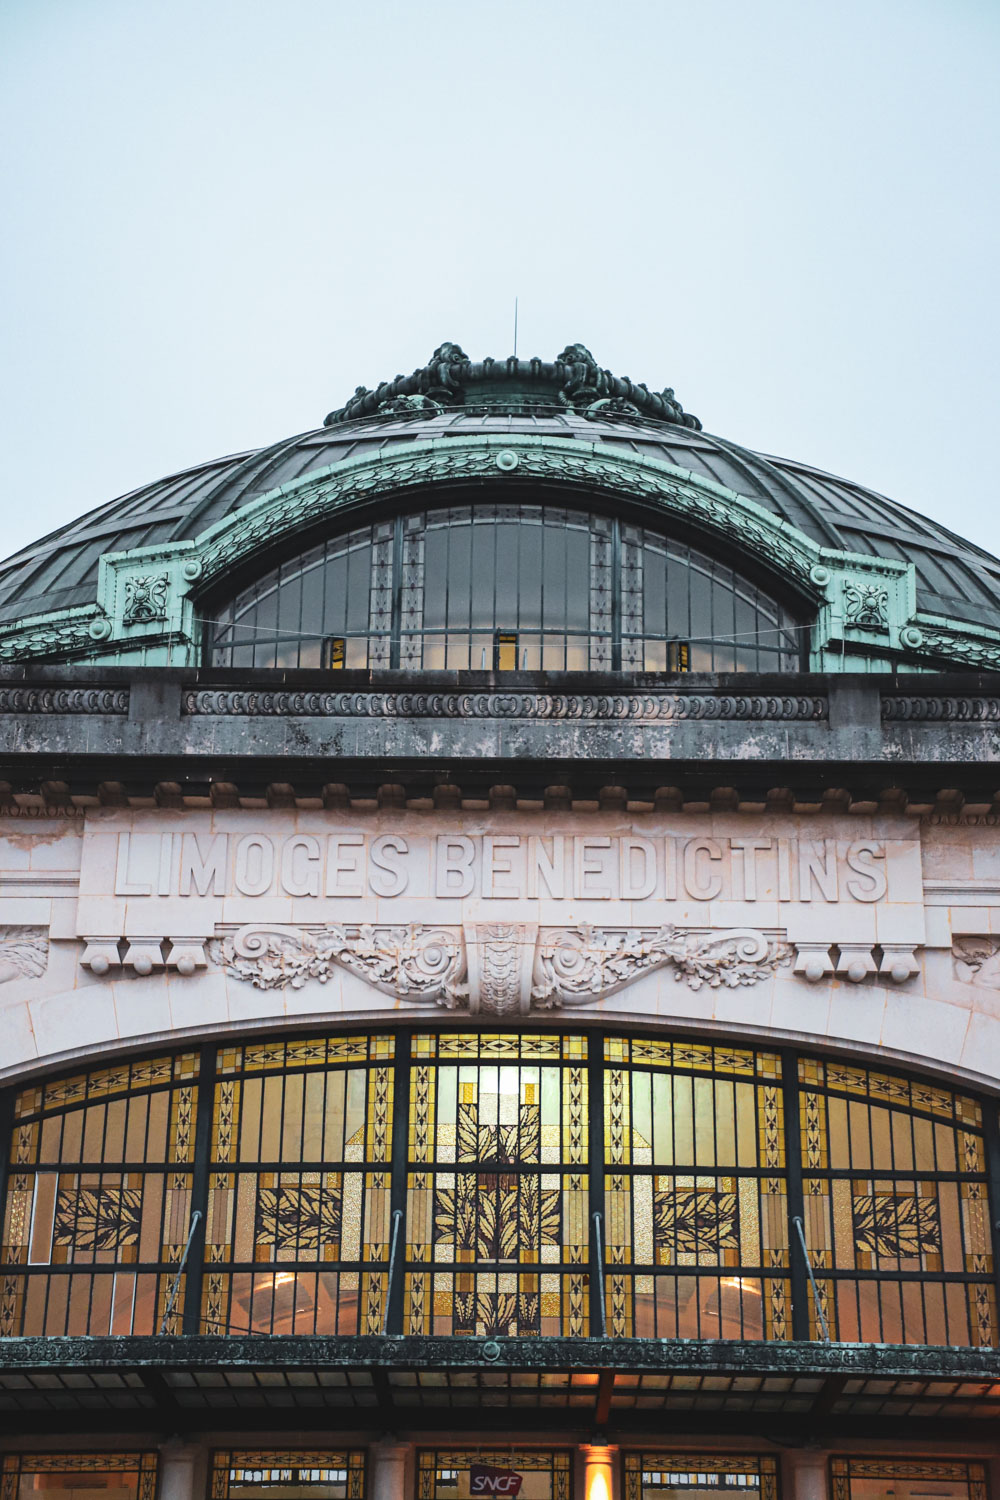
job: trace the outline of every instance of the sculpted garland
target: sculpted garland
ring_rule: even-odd
[[[330,925],[314,931],[279,925],[249,925],[207,944],[208,959],[231,976],[262,990],[301,989],[309,979],[326,983],[340,967],[396,998],[418,1003],[433,1002],[447,1009],[475,1009],[494,1014],[592,1004],[654,970],[672,965],[675,979],[693,989],[756,985],[792,960],[791,948],[773,936],[747,928],[712,932],[674,927],[597,929],[590,926],[534,929],[526,924],[488,923],[464,927]],[[470,994],[468,948],[473,942],[481,952],[477,995]],[[520,985],[521,956],[526,944],[533,949],[529,985]]]

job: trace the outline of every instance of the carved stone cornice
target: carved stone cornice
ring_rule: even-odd
[[[65,715],[93,714],[127,715],[129,708],[130,693],[128,688],[86,687],[17,686],[13,687],[0,687],[0,713]]]
[[[527,719],[626,721],[712,720],[749,721],[821,721],[827,718],[828,702],[823,695],[734,695],[730,693],[641,693],[543,694],[523,692],[359,692],[235,691],[218,688],[197,688],[184,691],[182,708],[187,716],[278,716],[366,718]]]
[[[978,696],[923,696],[916,694],[884,694],[882,698],[881,717],[884,722],[939,723],[943,722],[980,723],[986,724],[1000,722],[1000,697]]]

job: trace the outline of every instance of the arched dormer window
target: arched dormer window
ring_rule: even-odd
[[[800,666],[803,630],[797,617],[756,582],[686,541],[597,513],[554,506],[478,504],[430,510],[381,521],[326,540],[268,571],[219,608],[208,628],[207,655],[212,665],[242,667],[400,668],[405,670],[792,671]]]

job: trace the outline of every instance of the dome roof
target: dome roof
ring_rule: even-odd
[[[676,466],[713,480],[773,512],[822,546],[914,563],[919,609],[974,624],[995,626],[1000,615],[1000,560],[936,523],[872,491],[799,462],[759,454],[702,431],[697,419],[684,412],[670,389],[659,395],[600,369],[581,345],[570,346],[556,362],[513,360],[472,364],[456,345],[442,345],[426,367],[367,392],[362,388],[321,426],[268,447],[207,462],[142,487],[97,508],[26,547],[0,565],[0,623],[93,601],[102,554],[190,539],[262,495],[327,465],[428,439],[523,433],[605,444]]]

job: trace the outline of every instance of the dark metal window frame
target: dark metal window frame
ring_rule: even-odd
[[[592,1227],[589,1271],[591,1336],[605,1337],[603,1289],[608,1268],[598,1250],[606,1243],[603,1228],[605,1178],[608,1170],[603,1147],[605,1036],[649,1036],[630,1028],[608,1030],[584,1028],[590,1129],[589,1182]],[[182,1332],[195,1335],[201,1331],[202,1281],[208,1266],[204,1254],[204,1231],[210,1173],[211,1124],[215,1085],[223,1078],[217,1055],[234,1042],[228,1038],[202,1046],[193,1158],[192,1207],[203,1215],[193,1234],[184,1288]],[[782,1062],[789,1240],[792,1340],[809,1341],[812,1304],[807,1265],[797,1246],[793,1220],[803,1214],[800,1101],[799,1059],[817,1055],[796,1049],[776,1048]],[[905,1069],[882,1066],[878,1059],[843,1058],[845,1064],[891,1074],[895,1078],[934,1085],[976,1100],[981,1107],[985,1161],[984,1188],[992,1233],[993,1273],[988,1281],[1000,1301],[1000,1100]],[[408,1175],[412,1170],[408,1154],[411,1037],[429,1031],[456,1032],[454,1022],[392,1027],[395,1040],[393,1112],[391,1118],[391,1213],[405,1211]],[[867,1280],[889,1286],[918,1281],[964,1285],[987,1280],[971,1272],[823,1270],[822,1280]],[[0,1217],[6,1214],[8,1180],[15,1169],[10,1162],[15,1098],[29,1083],[23,1082],[0,1091],[0,1129],[7,1144],[0,1156]],[[386,1333],[402,1335],[404,1270],[402,1256],[387,1289]],[[98,1269],[79,1264],[30,1267],[4,1263],[0,1275],[89,1273]],[[742,1048],[764,1045],[742,1037],[705,1037],[670,1033],[670,1040]],[[253,1035],[254,1043],[300,1036],[285,1029]],[[971,1175],[960,1171],[929,1174],[941,1181],[969,1181]],[[315,1035],[349,1035],[358,1028],[317,1028]],[[49,1082],[79,1074],[79,1066],[46,1077]],[[926,1112],[912,1106],[897,1105],[903,1113],[923,1118]],[[901,1168],[898,1175],[909,1178],[928,1174]],[[107,1101],[144,1090],[140,1089],[105,1095]],[[156,1055],[180,1055],[192,1049],[179,1047]],[[112,1064],[98,1058],[89,1060],[89,1069]],[[579,1034],[579,1028],[559,1028],[553,1034]],[[892,1171],[872,1168],[871,1175],[892,1176]],[[745,1175],[764,1175],[763,1168],[748,1168]],[[830,1175],[828,1167],[818,1174],[810,1167],[806,1175]],[[630,1263],[628,1271],[640,1275],[642,1268]],[[494,1029],[465,1026],[461,1030]],[[134,1053],[135,1061],[150,1054]],[[695,1076],[718,1076],[706,1071]]]
[[[779,589],[788,592],[786,580],[765,577],[751,559],[726,559],[711,540],[694,534],[689,526],[667,527],[664,517],[628,506],[613,514],[588,494],[557,495],[547,491],[517,500],[511,504],[554,510],[563,509],[606,519],[611,531],[611,623],[607,638],[601,632],[519,627],[512,621],[510,630],[542,638],[584,636],[590,641],[609,638],[612,671],[643,671],[643,667],[623,667],[623,651],[627,642],[662,641],[680,657],[702,638],[663,635],[645,627],[640,636],[623,630],[622,565],[624,528],[654,533],[668,543],[693,548],[717,566],[730,569],[735,579],[763,592],[777,609],[792,616],[788,625],[777,627],[796,640],[796,664],[787,668],[768,662],[756,669],[762,671],[803,670],[808,658],[808,630],[804,606],[788,608],[779,596]],[[446,641],[450,630],[404,632],[402,618],[404,530],[407,517],[447,508],[441,493],[421,496],[421,504],[389,512],[383,510],[366,520],[362,511],[354,511],[337,532],[303,533],[295,545],[262,575],[249,564],[199,601],[203,612],[202,659],[206,665],[229,665],[215,660],[215,652],[231,654],[242,642],[217,645],[220,623],[216,616],[259,578],[319,546],[366,526],[392,525],[391,556],[392,575],[388,665],[392,671],[402,668],[403,643],[408,634],[423,636],[438,634]],[[361,632],[317,631],[324,669],[328,668],[333,640],[377,639],[368,628]],[[503,621],[469,631],[494,640],[497,633],[509,629]],[[755,639],[754,648],[777,661],[784,648],[758,645]],[[451,500],[451,507],[476,509],[476,504],[457,494]],[[488,650],[487,670],[497,670],[497,650]],[[679,665],[668,672],[689,670]]]

